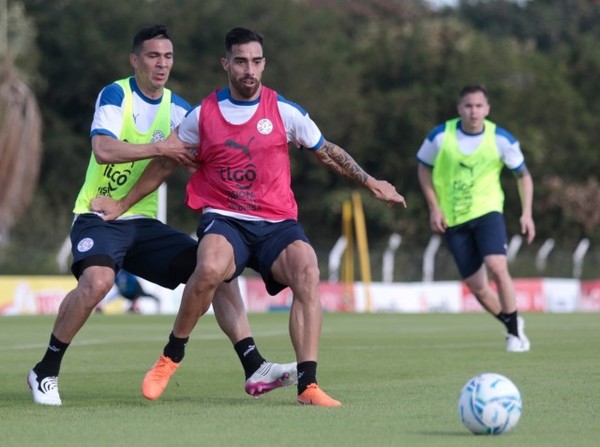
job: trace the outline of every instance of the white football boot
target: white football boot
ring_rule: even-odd
[[[285,364],[281,364],[264,362],[252,376],[245,381],[245,391],[250,395],[257,398],[277,388],[290,386],[297,383],[297,367],[296,362]]]
[[[526,352],[530,350],[530,342],[524,331],[524,320],[521,316],[517,316],[517,321],[519,337],[515,336],[509,333],[506,338],[506,352]]]
[[[45,377],[41,381],[32,369],[28,374],[27,379],[27,383],[33,394],[33,399],[36,404],[59,406],[62,404],[58,389],[58,377],[54,376]]]

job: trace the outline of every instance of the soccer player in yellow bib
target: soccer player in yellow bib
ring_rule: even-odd
[[[459,116],[435,127],[426,138],[417,153],[419,181],[430,212],[430,227],[434,232],[443,234],[461,275],[468,287],[483,307],[502,322],[507,328],[506,347],[507,352],[524,352],[530,350],[530,343],[524,332],[524,319],[518,315],[513,280],[508,269],[507,256],[507,236],[503,213],[504,195],[500,181],[500,173],[504,166],[512,170],[517,180],[522,210],[520,221],[521,232],[530,244],[535,236],[535,226],[532,215],[533,182],[517,139],[507,131],[486,119],[490,111],[487,90],[483,85],[468,85],[460,91],[457,109]],[[496,286],[497,292],[489,285],[488,270]]]
[[[191,107],[185,100],[165,87],[174,61],[173,45],[165,25],[154,25],[141,29],[134,37],[130,61],[135,75],[109,84],[99,93],[90,134],[93,149],[84,182],[74,206],[75,218],[70,232],[73,260],[71,269],[78,282],[76,288],[67,294],[61,303],[44,357],[26,376],[36,404],[61,405],[62,401],[58,390],[58,376],[63,356],[69,345],[97,305],[113,286],[116,274],[123,269],[159,285],[172,289],[188,281],[196,266],[197,240],[157,220],[158,204],[157,191],[153,192],[125,211],[119,219],[109,221],[100,213],[92,211],[91,202],[98,195],[118,199],[126,195],[154,157],[165,157],[181,165],[195,167],[195,158],[183,147],[166,138],[179,124]],[[244,369],[246,393],[256,397],[276,388],[297,383],[296,363],[280,364],[267,362],[260,354],[253,339],[237,281],[218,285],[213,306],[218,324],[231,341]],[[186,340],[170,335],[180,349],[171,349],[167,354],[176,361],[181,361]]]
[[[260,274],[269,294],[274,295],[289,287],[293,296],[288,324],[290,337],[296,354],[298,379],[297,402],[304,405],[338,407],[343,404],[323,391],[317,381],[317,367],[322,319],[322,311],[318,290],[320,273],[316,254],[298,219],[298,207],[291,187],[290,146],[302,148],[335,173],[347,177],[371,192],[373,197],[388,204],[406,206],[405,200],[391,183],[377,179],[366,173],[343,148],[325,139],[319,128],[303,108],[262,83],[266,62],[263,50],[263,37],[251,29],[235,27],[225,35],[225,55],[221,59],[222,68],[227,74],[227,86],[214,91],[185,117],[176,133],[182,144],[193,148],[202,164],[193,174],[186,188],[186,204],[197,212],[201,212],[197,232],[199,240],[197,268],[186,285],[172,333],[187,338],[212,301],[216,284],[238,277],[247,266]],[[117,202],[105,198],[99,209],[109,215],[120,215],[120,208],[127,208],[158,187],[172,170],[173,161],[156,159],[126,196]],[[142,381],[144,393],[159,396],[178,367],[168,355],[161,355]]]

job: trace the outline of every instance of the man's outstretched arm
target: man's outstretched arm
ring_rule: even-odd
[[[376,198],[385,202],[391,207],[395,204],[401,204],[406,208],[406,203],[404,197],[398,193],[393,185],[384,180],[378,180],[373,177],[364,171],[362,167],[341,147],[329,141],[325,141],[323,145],[312,153],[318,161],[338,174],[348,178],[358,183],[368,189]]]

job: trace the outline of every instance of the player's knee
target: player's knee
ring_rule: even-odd
[[[201,279],[202,283],[215,288],[225,280],[227,273],[226,269],[214,263],[208,262],[204,263],[201,263],[197,265],[194,273],[195,277]]]
[[[470,290],[477,299],[484,299],[487,294],[489,290],[489,285],[486,283],[477,282],[473,282],[471,283],[467,282],[467,284]]]
[[[114,275],[107,273],[88,273],[81,276],[77,287],[79,298],[85,304],[90,307],[93,307],[97,305],[111,289],[114,283]]]
[[[291,275],[292,288],[305,288],[309,289],[317,286],[320,280],[320,271],[317,264],[308,263],[299,268],[296,268],[292,271],[288,273]]]
[[[496,281],[499,281],[504,282],[508,280],[510,280],[510,275],[507,267],[502,265],[496,265],[498,266],[493,266],[489,268],[489,272],[491,277]]]
[[[314,264],[308,266],[303,269],[302,273],[307,283],[313,284],[317,284],[320,280],[320,270],[318,266],[319,265]]]

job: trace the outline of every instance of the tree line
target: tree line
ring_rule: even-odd
[[[585,236],[593,242],[600,240],[599,165],[596,144],[600,126],[600,51],[600,1],[581,0],[461,0],[455,7],[435,8],[425,0],[133,0],[128,2],[113,0],[8,0],[8,8],[22,8],[19,20],[9,22],[9,45],[33,29],[35,33],[27,50],[14,54],[15,63],[37,96],[43,118],[43,157],[35,195],[0,256],[0,268],[8,272],[55,273],[55,254],[69,231],[72,205],[81,184],[90,153],[89,132],[96,96],[103,85],[132,73],[128,61],[132,36],[143,25],[160,22],[170,27],[175,47],[175,65],[168,86],[194,104],[227,81],[218,61],[224,53],[223,36],[232,26],[249,26],[264,35],[267,61],[263,82],[306,109],[328,139],[340,144],[372,175],[393,182],[409,202],[406,210],[390,209],[365,197],[364,204],[370,245],[374,251],[384,246],[390,233],[400,233],[407,251],[420,252],[430,237],[427,210],[416,179],[416,151],[431,128],[455,115],[458,90],[465,84],[482,83],[488,87],[492,109],[490,118],[513,133],[520,141],[535,183],[534,217],[537,225],[538,245],[549,237],[557,239],[557,245],[571,246]],[[307,154],[292,149],[293,188],[299,203],[300,219],[319,253],[330,249],[341,232],[341,204],[358,187],[318,166]],[[169,181],[168,222],[192,233],[197,217],[183,206],[183,190],[187,176],[182,170]],[[506,213],[510,234],[517,234],[520,205],[514,179],[505,171]]]

